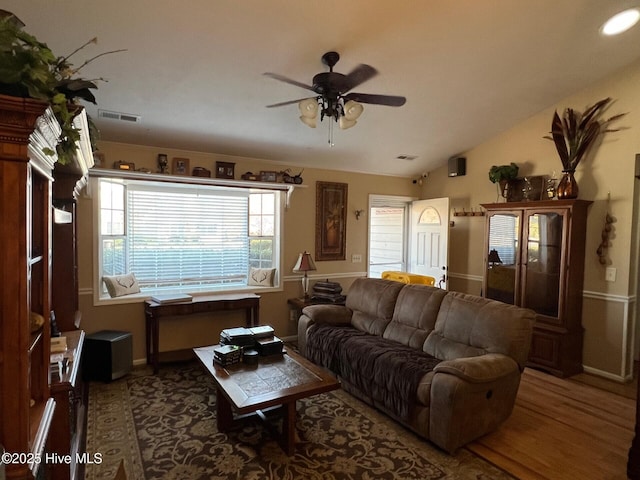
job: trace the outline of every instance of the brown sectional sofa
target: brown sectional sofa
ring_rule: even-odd
[[[298,346],[304,356],[338,374],[345,390],[386,413],[448,452],[452,452],[467,443],[496,429],[512,413],[521,376],[528,354],[535,315],[533,311],[471,295],[446,291],[423,285],[408,285],[388,280],[362,278],[356,280],[349,289],[346,306],[316,305],[306,307],[298,322]]]

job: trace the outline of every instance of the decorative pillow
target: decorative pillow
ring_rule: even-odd
[[[128,274],[111,276],[103,276],[103,280],[109,294],[112,298],[130,294],[139,293],[140,289],[137,281],[133,273]]]
[[[258,286],[269,287],[273,286],[276,268],[267,269],[250,267],[250,269],[248,281],[248,285],[253,286]]]

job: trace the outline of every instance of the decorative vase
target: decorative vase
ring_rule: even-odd
[[[567,170],[562,172],[563,173],[556,190],[556,194],[558,199],[574,199],[578,197],[579,189],[578,185],[574,177],[574,170]]]
[[[503,179],[498,182],[498,200],[496,201],[499,201],[500,197],[504,198],[504,201],[507,201],[509,190],[509,182],[507,179]]]

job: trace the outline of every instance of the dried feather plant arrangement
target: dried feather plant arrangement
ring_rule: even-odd
[[[585,109],[585,113],[581,113],[571,108],[566,108],[561,118],[555,111],[550,134],[544,137],[553,141],[560,157],[565,172],[573,172],[600,134],[620,130],[609,128],[607,125],[625,115],[626,113],[618,114],[604,120],[599,119],[603,112],[611,102],[611,98],[606,98]]]

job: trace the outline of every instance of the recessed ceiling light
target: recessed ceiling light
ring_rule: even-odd
[[[640,8],[636,7],[621,12],[613,16],[603,24],[600,30],[602,34],[609,36],[616,35],[625,32],[636,24],[640,19]]]

